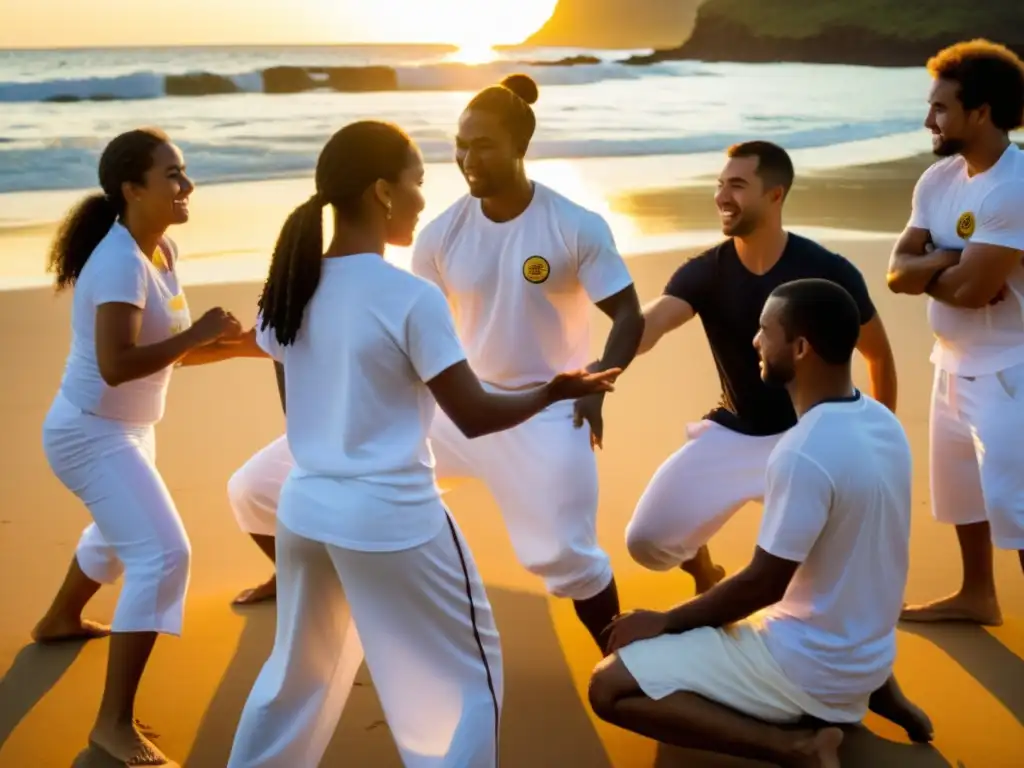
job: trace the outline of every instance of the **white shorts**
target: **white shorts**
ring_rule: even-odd
[[[931,402],[930,475],[932,507],[935,518],[942,523],[962,525],[989,521],[994,545],[1006,550],[1024,550],[1024,365],[1019,365],[998,373],[973,377],[954,376],[936,368]]]
[[[110,585],[124,572],[124,582],[111,626],[114,632],[158,632],[179,636],[181,632],[190,568],[191,546],[173,501],[155,465],[155,431],[153,425],[133,425],[85,413],[58,394],[43,424],[43,445],[46,458],[58,479],[85,504],[94,522],[85,529],[76,548],[76,560],[83,573],[94,581]]]
[[[637,563],[651,570],[670,570],[691,559],[744,504],[753,501],[763,501],[768,458],[782,435],[750,436],[733,431],[709,419],[687,426],[688,441],[659,467],[640,499],[626,530],[626,541],[629,552]]]
[[[515,428],[469,440],[439,408],[429,434],[439,482],[449,478],[477,478],[485,482],[497,502],[519,561],[531,572],[543,578],[551,595],[586,601],[604,590],[613,578],[609,559],[597,543],[596,522],[598,495],[597,466],[586,425],[578,430],[572,425],[573,403],[560,402]],[[279,491],[294,463],[284,435],[253,456],[228,482],[230,504],[244,531],[253,534],[273,535]]]
[[[645,695],[655,701],[678,692],[694,693],[748,716],[770,723],[791,724],[808,715],[830,723],[858,723],[868,711],[867,699],[842,707],[826,705],[807,694],[789,679],[769,652],[756,622],[744,621],[726,630],[707,627],[680,634],[668,634],[628,645],[618,651],[618,655]]]
[[[274,646],[244,705],[228,764],[229,768],[305,768],[319,765],[341,717],[363,655],[403,763],[407,768],[492,768],[497,765],[499,723],[503,693],[501,646],[487,597],[471,554],[451,518],[441,532],[425,545],[397,552],[371,553],[340,548],[301,537],[282,525],[277,528],[277,625]]]

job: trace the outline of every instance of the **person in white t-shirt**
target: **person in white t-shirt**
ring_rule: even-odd
[[[1010,141],[1009,132],[1020,127],[1024,110],[1024,63],[1007,48],[981,40],[953,45],[931,59],[927,65],[934,79],[926,125],[933,133],[933,151],[941,158],[924,172],[914,189],[910,219],[890,259],[888,281],[893,292],[928,296],[928,318],[936,338],[931,357],[935,370],[931,404],[930,468],[933,517],[957,528],[963,568],[962,586],[955,595],[905,609],[902,618],[909,621],[966,621],[995,626],[1003,622],[994,579],[992,546],[1017,551],[1024,569],[1024,358],[1024,153]]]
[[[496,766],[503,679],[500,645],[487,596],[469,549],[441,501],[427,436],[437,405],[468,439],[511,428],[558,401],[609,391],[619,371],[558,373],[539,386],[516,394],[488,394],[469,365],[443,294],[434,284],[384,261],[386,244],[409,245],[424,202],[420,191],[424,169],[419,151],[403,131],[387,123],[363,120],[340,129],[326,144],[316,166],[316,193],[289,216],[280,235],[260,301],[257,342],[285,369],[288,441],[295,463],[281,489],[276,530],[278,608],[275,644],[244,706],[228,764],[230,768],[318,765],[331,739],[364,656],[404,766],[443,768]],[[325,252],[322,239],[322,208],[333,208],[335,236]]]
[[[441,287],[453,309],[457,329],[471,364],[491,391],[515,391],[536,386],[561,370],[585,367],[590,360],[590,316],[594,302],[613,322],[601,360],[590,368],[629,366],[643,333],[643,319],[633,281],[605,220],[527,176],[523,160],[537,122],[530,104],[537,100],[537,85],[525,75],[514,75],[476,95],[460,118],[456,157],[470,191],[424,228],[414,243],[413,272]],[[596,541],[598,487],[595,448],[603,441],[602,394],[571,403],[557,404],[513,430],[469,442],[444,412],[439,414],[430,435],[440,478],[482,478],[497,500],[519,561],[544,580],[552,595],[573,599],[578,617],[601,647],[602,633],[620,608],[609,558]],[[292,461],[284,436],[257,453],[229,482],[229,499],[242,526],[270,554],[278,489]],[[273,595],[273,581],[242,594],[241,601],[253,601]]]
[[[768,460],[764,514],[753,559],[746,568],[695,598],[666,612],[634,611],[616,620],[609,635],[612,655],[599,664],[591,680],[590,704],[601,719],[663,742],[788,765],[838,768],[842,731],[833,725],[859,722],[869,709],[903,726],[914,741],[930,741],[933,727],[924,713],[906,700],[892,676],[898,619],[908,572],[912,473],[910,445],[899,421],[886,407],[853,388],[850,363],[862,324],[856,302],[840,284],[816,278],[791,281],[773,290],[763,308],[755,343],[765,381],[786,386],[799,420],[778,442]],[[808,717],[829,724],[816,730],[792,728]]]
[[[265,356],[242,331],[237,320],[221,308],[210,309],[193,325],[177,271],[177,251],[165,230],[188,220],[188,200],[193,189],[180,150],[156,129],[138,129],[116,136],[105,149],[98,164],[101,192],[87,197],[69,213],[53,245],[50,264],[59,290],[74,286],[71,313],[71,343],[60,387],[43,424],[43,451],[57,478],[85,504],[93,520],[81,536],[65,580],[47,613],[32,632],[39,643],[96,637],[112,632],[106,684],[90,743],[130,765],[160,765],[167,761],[136,727],[133,710],[136,690],[158,633],[180,635],[189,573],[190,545],[173,501],[155,465],[155,424],[162,419],[172,367],[212,362],[240,355]],[[82,619],[82,610],[101,585],[113,583],[123,572],[124,580],[111,628]]]

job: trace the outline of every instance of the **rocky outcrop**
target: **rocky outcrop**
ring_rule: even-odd
[[[698,11],[692,35],[680,46],[626,59],[625,63],[637,65],[676,60],[751,62],[803,62],[884,66],[922,66],[937,50],[959,41],[983,37],[1002,43],[1024,55],[1024,3],[1009,3],[1004,0],[974,0],[968,4],[947,0],[875,0],[869,4],[847,0],[719,0],[708,0]]]
[[[168,75],[165,80],[165,93],[169,96],[198,96],[236,93],[240,90],[234,81],[226,77],[209,73],[195,73],[182,75]]]
[[[397,74],[393,68],[381,66],[359,67],[301,67],[281,66],[267,69],[262,72],[263,92],[277,94],[296,93],[319,89],[326,89],[342,92],[367,92],[396,90],[398,87]]]

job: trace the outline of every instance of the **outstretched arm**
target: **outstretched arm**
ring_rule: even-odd
[[[592,371],[614,368],[626,369],[635,357],[643,335],[645,322],[635,287],[632,283],[628,287],[600,301],[596,305],[604,314],[612,320],[612,327],[609,333],[601,359],[591,366]]]
[[[764,511],[757,545],[751,563],[733,577],[725,579],[707,592],[664,613],[642,612],[624,615],[613,623],[608,647],[612,651],[636,641],[667,633],[680,633],[703,627],[723,627],[746,618],[782,600],[800,564],[806,560],[827,521],[832,502],[833,488],[831,479],[817,463],[797,451],[784,451],[773,455],[768,467]]]
[[[244,334],[236,340],[226,341],[219,341],[199,347],[194,348],[180,361],[179,366],[189,366],[209,364],[240,357],[259,358],[267,357],[267,353],[258,346],[255,336],[256,332],[254,328]]]

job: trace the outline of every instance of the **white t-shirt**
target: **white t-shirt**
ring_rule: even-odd
[[[881,686],[891,673],[896,651],[896,626],[901,609],[908,572],[911,505],[911,450],[898,418],[878,402],[857,392],[855,398],[821,403],[810,410],[782,437],[769,458],[764,513],[757,545],[774,556],[800,563],[783,599],[765,612],[765,641],[769,651],[792,681],[822,703],[842,706],[862,701]]]
[[[71,313],[71,343],[60,388],[63,397],[83,411],[106,418],[140,424],[156,424],[163,416],[172,366],[142,378],[111,387],[102,379],[97,360],[95,330],[97,307],[107,303],[127,303],[142,309],[142,322],[137,344],[148,345],[163,341],[189,327],[191,320],[188,306],[176,272],[177,251],[173,243],[166,237],[155,258],[157,266],[145,256],[128,230],[117,222],[90,255],[75,284]]]
[[[422,230],[413,249],[412,272],[436,283],[451,303],[460,339],[466,348],[469,363],[484,382],[511,389],[545,382],[562,371],[581,368],[590,363],[589,307],[629,286],[633,282],[605,219],[535,181],[533,199],[525,211],[514,220],[498,224],[483,214],[480,201],[467,194]]]
[[[320,282],[307,308],[296,340],[286,347],[279,344],[272,329],[261,329],[262,319],[257,321],[257,344],[284,366],[286,386],[287,439],[296,464],[281,490],[278,517],[287,528],[306,538],[358,551],[396,551],[421,545],[437,535],[447,519],[434,476],[434,459],[426,439],[437,405],[425,383],[464,358],[447,303],[436,286],[390,264],[374,253],[324,259]]]
[[[1024,153],[1012,143],[994,166],[982,173],[969,177],[964,157],[957,155],[937,161],[921,176],[914,190],[910,227],[929,230],[935,248],[961,250],[971,243],[982,243],[1024,250]],[[956,375],[971,376],[992,374],[1024,362],[1024,265],[1019,264],[1008,278],[1009,296],[997,304],[977,309],[951,307],[929,297],[928,316],[936,340],[931,359],[938,367]]]

